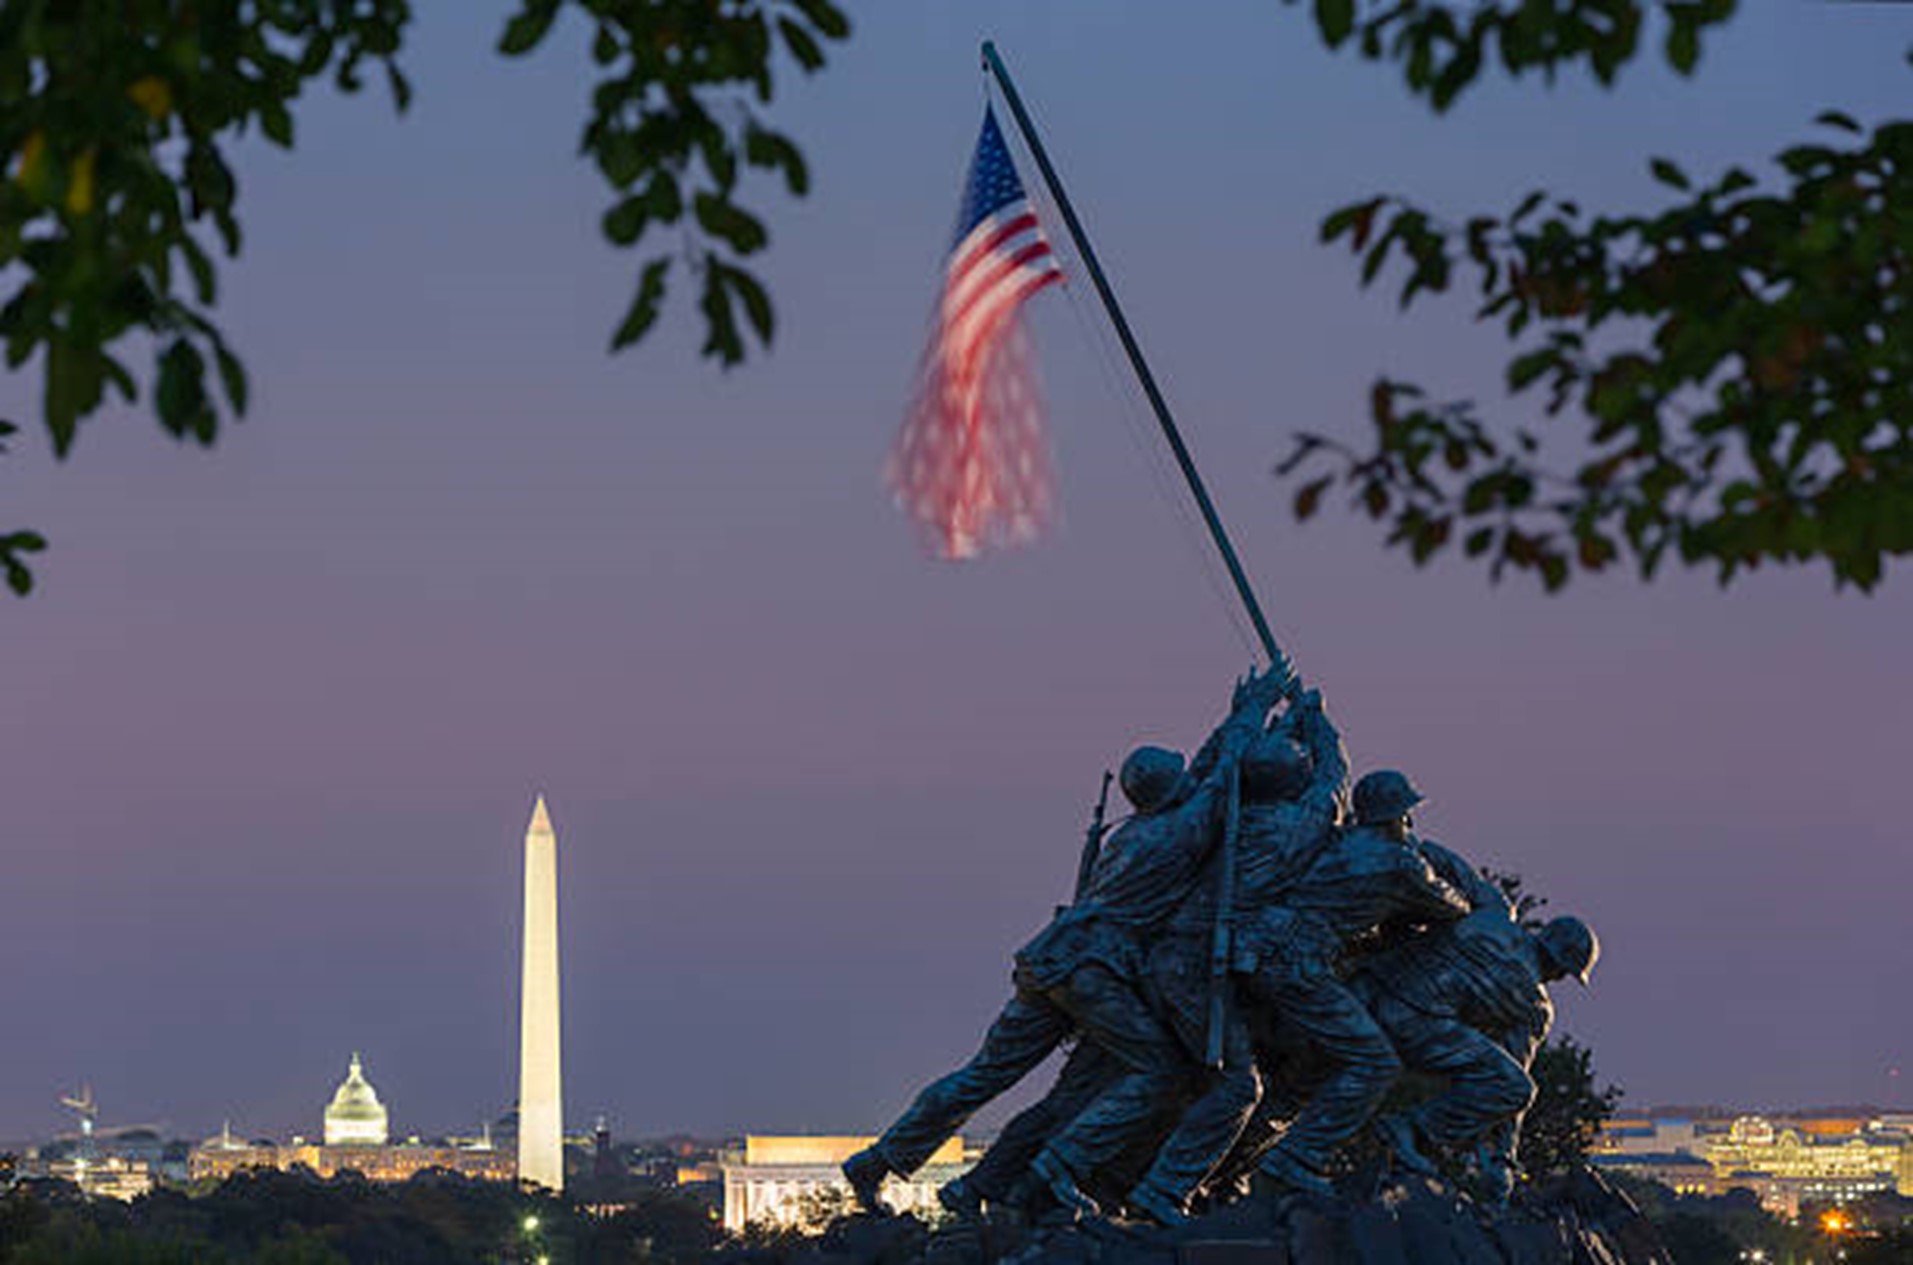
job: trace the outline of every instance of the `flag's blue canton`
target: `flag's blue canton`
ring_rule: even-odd
[[[959,243],[981,222],[1006,205],[1024,199],[1026,195],[992,111],[987,110],[961,207],[955,239]]]

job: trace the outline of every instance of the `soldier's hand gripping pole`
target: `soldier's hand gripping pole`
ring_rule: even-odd
[[[1210,1069],[1220,1070],[1223,1065],[1232,960],[1236,845],[1240,822],[1240,764],[1232,761],[1226,774],[1224,823],[1218,859],[1216,902],[1210,965],[1209,1000],[1205,1062]]]
[[[1104,770],[1098,799],[1095,805],[1087,831],[1079,863],[1074,892],[1074,901],[1080,901],[1086,893],[1106,830],[1105,824],[1108,793],[1113,776],[1109,770]]]

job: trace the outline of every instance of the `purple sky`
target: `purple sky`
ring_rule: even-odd
[[[419,100],[401,123],[379,97],[311,102],[292,157],[249,144],[240,154],[247,254],[225,270],[221,317],[254,373],[256,411],[210,455],[172,445],[144,413],[102,416],[58,465],[37,434],[0,463],[5,526],[35,525],[54,539],[32,601],[0,603],[0,776],[7,816],[0,900],[1,1138],[63,1128],[56,1095],[90,1080],[109,1124],[162,1119],[184,1133],[309,1131],[355,1048],[403,1131],[462,1129],[513,1097],[519,845],[535,789],[547,791],[560,838],[568,1103],[578,1124],[604,1111],[620,1132],[872,1130],[968,1050],[1004,995],[1008,957],[1064,894],[1097,776],[1136,740],[1198,742],[1249,658],[1178,510],[1158,494],[1132,390],[1103,371],[1082,287],[1040,299],[1034,321],[1053,406],[1065,523],[1040,547],[958,570],[924,561],[876,478],[903,401],[982,100],[974,46],[992,33],[1019,74],[1289,650],[1343,724],[1359,767],[1402,766],[1431,793],[1426,830],[1594,921],[1607,949],[1592,992],[1563,996],[1563,1020],[1635,1102],[1913,1101],[1888,1070],[1913,1058],[1906,923],[1913,868],[1904,821],[1913,594],[1900,567],[1879,596],[1835,595],[1822,572],[1761,573],[1723,594],[1705,574],[1589,581],[1554,599],[1451,563],[1419,573],[1341,513],[1297,529],[1268,470],[1298,426],[1360,436],[1367,383],[1380,370],[1495,399],[1500,346],[1453,302],[1402,318],[1314,237],[1327,208],[1385,188],[1467,214],[1544,184],[1597,205],[1652,204],[1649,153],[1702,173],[1765,158],[1830,105],[1872,122],[1905,105],[1913,13],[1894,6],[1757,4],[1708,48],[1697,82],[1636,68],[1618,90],[1490,84],[1438,122],[1379,70],[1320,50],[1302,8],[1239,0],[1170,26],[1159,2],[973,0],[963,5],[864,5],[836,65],[778,105],[813,161],[814,196],[775,210],[768,263],[781,321],[775,353],[728,377],[696,361],[690,304],[631,355],[603,354],[636,270],[597,235],[606,194],[573,151],[589,85],[578,23],[528,64],[491,53],[506,4],[424,6],[408,57]],[[0,416],[33,417],[38,375],[0,379]]]

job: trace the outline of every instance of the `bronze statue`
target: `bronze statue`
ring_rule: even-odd
[[[1102,844],[1082,894],[1016,955],[1013,995],[992,1025],[979,1051],[965,1066],[932,1083],[873,1145],[848,1159],[843,1168],[862,1207],[878,1210],[883,1177],[913,1172],[980,1107],[1008,1089],[1072,1035],[1103,1048],[1121,1066],[1121,1073],[1042,1147],[1030,1164],[1064,1204],[1093,1215],[1098,1208],[1081,1190],[1077,1179],[1112,1160],[1144,1127],[1157,1101],[1173,1092],[1183,1072],[1173,1041],[1135,988],[1150,937],[1192,885],[1215,838],[1213,827],[1222,784],[1289,679],[1285,669],[1250,675],[1236,686],[1229,715],[1190,769],[1175,751],[1140,747],[1122,765],[1120,785],[1136,812]]]
[[[1575,918],[1524,929],[1499,886],[1449,849],[1415,836],[1411,814],[1423,796],[1396,770],[1370,772],[1348,793],[1348,758],[1320,700],[1283,663],[1238,683],[1229,714],[1188,767],[1175,751],[1140,747],[1123,764],[1119,784],[1135,812],[1104,839],[1100,804],[1086,842],[1075,901],[1015,955],[1014,992],[969,1063],[929,1085],[874,1144],[843,1164],[862,1207],[878,1212],[883,1178],[912,1172],[977,1109],[1009,1088],[1066,1041],[1077,1043],[1049,1094],[1013,1120],[980,1165],[941,1191],[945,1207],[966,1217],[993,1203],[1092,1216],[1117,1207],[1165,1225],[1186,1220],[1196,1199],[1212,1204],[1238,1197],[1251,1167],[1279,1188],[1318,1196],[1332,1191],[1325,1171],[1335,1150],[1371,1124],[1402,1168],[1432,1172],[1427,1150],[1470,1154],[1482,1193],[1504,1199],[1516,1176],[1514,1137],[1534,1089],[1526,1071],[1553,1018],[1546,984],[1571,974],[1585,980],[1598,951],[1592,931]],[[1405,1065],[1441,1078],[1441,1092],[1409,1111],[1372,1119]]]

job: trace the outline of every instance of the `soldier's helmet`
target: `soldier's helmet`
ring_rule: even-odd
[[[1276,732],[1263,735],[1243,758],[1241,769],[1241,792],[1245,802],[1272,803],[1297,797],[1307,786],[1312,773],[1312,761],[1306,749],[1287,734]]]
[[[1599,942],[1591,928],[1584,921],[1572,916],[1561,916],[1550,920],[1536,935],[1544,953],[1562,976],[1573,976],[1586,986],[1599,954]]]
[[[1377,770],[1362,777],[1354,787],[1352,799],[1356,820],[1359,825],[1380,824],[1395,820],[1405,815],[1424,799],[1404,775],[1397,770]]]
[[[1185,774],[1184,759],[1179,753],[1155,746],[1142,746],[1133,751],[1125,760],[1119,773],[1119,784],[1124,794],[1139,813],[1149,813],[1165,807],[1174,800],[1182,785]]]

